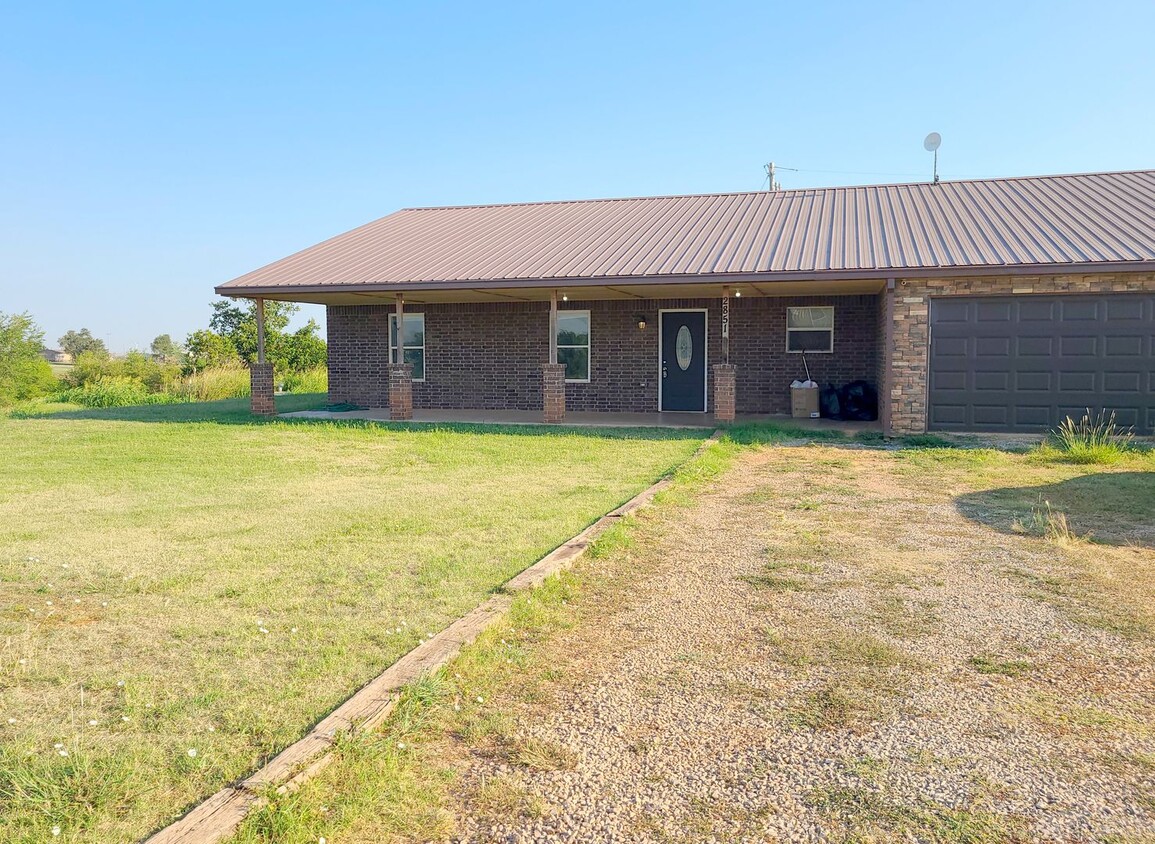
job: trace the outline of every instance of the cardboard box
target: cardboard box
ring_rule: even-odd
[[[819,418],[819,387],[791,387],[791,405],[793,418]]]

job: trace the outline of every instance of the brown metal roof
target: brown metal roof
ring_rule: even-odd
[[[617,279],[640,283],[709,277],[733,278],[866,277],[960,270],[1024,271],[1036,269],[1155,268],[1155,170],[1125,172],[739,193],[478,206],[404,209],[221,285],[217,292],[237,296],[266,290],[282,293],[355,288],[361,290],[518,286],[544,281],[578,284]]]

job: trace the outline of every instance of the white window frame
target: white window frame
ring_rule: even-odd
[[[785,339],[785,351],[789,354],[833,354],[834,350],[835,328],[835,306],[789,306],[786,308],[785,321],[786,332]],[[812,328],[791,328],[790,323],[790,311],[803,309],[810,310],[818,309],[829,310],[831,314],[831,325],[830,329]],[[828,330],[830,337],[829,349],[823,350],[791,350],[790,345],[790,336],[792,332],[810,332]]]
[[[579,315],[584,314],[587,322],[587,343],[578,345],[557,343],[556,347],[559,351],[564,348],[585,349],[587,353],[587,377],[583,379],[576,379],[566,378],[564,383],[591,383],[592,373],[592,318],[590,310],[576,310],[567,309],[558,311],[558,329],[560,333],[560,320],[562,316]]]
[[[404,320],[415,319],[420,319],[421,325],[422,344],[418,346],[414,345],[404,345],[404,350],[413,350],[420,349],[422,353],[423,366],[421,378],[412,378],[414,382],[425,382],[427,373],[427,359],[425,347],[425,332],[426,328],[424,312],[415,312],[411,313],[405,312],[403,316]],[[396,352],[397,347],[393,340],[394,327],[397,323],[397,314],[392,312],[389,316],[388,338],[389,344],[389,359],[390,363],[397,359]],[[397,331],[398,342],[404,344],[403,331]],[[405,361],[403,352],[400,360]]]

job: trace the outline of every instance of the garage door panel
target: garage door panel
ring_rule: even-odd
[[[1048,371],[1042,372],[1034,372],[1018,370],[1014,374],[1015,389],[1020,392],[1043,392],[1048,393],[1054,388],[1052,372]]]
[[[1058,390],[1066,394],[1081,392],[1092,394],[1096,391],[1096,372],[1084,372],[1068,370],[1059,371]]]
[[[976,392],[987,391],[994,391],[1005,392],[1009,389],[1010,383],[1010,373],[1005,371],[998,372],[975,372],[973,387]]]
[[[931,376],[932,384],[932,389],[943,391],[965,391],[967,388],[967,377],[968,373],[965,371],[937,371]]]
[[[1105,372],[1103,380],[1103,391],[1109,393],[1126,393],[1135,396],[1141,392],[1145,378],[1142,372]]]
[[[1011,338],[1007,337],[976,337],[974,343],[975,355],[978,357],[1006,357],[1010,355],[1011,342]]]
[[[975,304],[975,321],[982,323],[994,322],[999,323],[1010,323],[1012,319],[1013,305],[1010,301],[998,302],[984,302],[980,301]]]
[[[931,426],[963,427],[967,425],[966,405],[958,405],[940,404],[931,409]]]
[[[931,332],[928,408],[928,423],[931,429],[1041,432],[1058,424],[1065,416],[1081,417],[1086,411],[1115,410],[1118,423],[1149,434],[1155,425],[1155,294],[1070,295],[932,299],[930,312]]]
[[[1033,322],[1037,321],[1050,322],[1055,319],[1057,304],[1054,300],[1049,299],[1037,300],[1030,299],[1022,301],[1019,305],[1018,315],[1020,322]]]
[[[1054,354],[1054,338],[1050,337],[1033,337],[1029,336],[1025,337],[1020,336],[1016,338],[1016,351],[1019,356],[1050,356]]]
[[[1015,427],[1046,427],[1054,413],[1053,405],[1047,404],[1042,406],[1018,405],[1014,406],[1014,419]]]
[[[1150,348],[1143,336],[1131,335],[1132,336],[1105,337],[1104,352],[1107,357],[1139,357],[1144,355],[1146,348]]]
[[[968,342],[966,337],[943,337],[937,354],[942,358],[957,357],[964,358],[968,357]]]
[[[1067,357],[1092,357],[1097,355],[1099,345],[1097,336],[1059,336],[1059,355]]]
[[[1079,297],[1073,297],[1068,300],[1061,300],[1059,308],[1060,320],[1064,322],[1077,322],[1098,321],[1100,314],[1100,310],[1103,304],[1100,298],[1086,299]]]
[[[1000,427],[1008,424],[1010,408],[1004,404],[992,405],[972,404],[973,420],[976,425]]]
[[[1150,319],[1149,304],[1141,299],[1130,297],[1117,297],[1112,299],[1108,299],[1106,303],[1106,318],[1110,321],[1119,321],[1142,322]]]

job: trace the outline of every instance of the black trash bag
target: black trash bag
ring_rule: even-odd
[[[843,418],[854,421],[872,421],[878,419],[878,393],[871,383],[861,380],[848,383],[841,391]]]
[[[821,390],[819,395],[820,413],[822,417],[837,420],[842,419],[842,403],[838,389],[831,384],[829,384]]]

